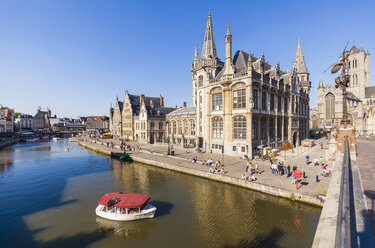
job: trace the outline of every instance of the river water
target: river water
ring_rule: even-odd
[[[160,247],[310,247],[312,242],[319,218],[321,209],[282,199],[234,186],[162,169],[139,163],[123,163],[117,160],[95,154],[65,140],[31,144],[19,144],[0,150],[0,247]],[[97,200],[104,194],[111,191],[133,192],[151,195],[154,204],[158,209],[154,219],[119,223],[102,219],[95,215]],[[71,148],[68,153],[67,147]]]

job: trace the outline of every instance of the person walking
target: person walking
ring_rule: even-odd
[[[294,170],[292,174],[292,179],[291,184],[296,184],[296,178],[294,172]]]
[[[320,165],[324,164],[323,163],[323,159],[321,155],[319,159]]]

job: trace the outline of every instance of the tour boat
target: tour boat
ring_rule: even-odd
[[[31,138],[27,138],[24,140],[28,143],[31,143],[36,142],[40,140],[39,137],[29,137]]]
[[[68,139],[70,140],[68,141],[73,142],[78,142],[78,138],[76,137],[72,137]]]
[[[98,202],[98,205],[96,209],[96,215],[103,218],[118,221],[126,221],[142,219],[149,218],[153,218],[157,208],[147,202],[150,200],[150,196],[141,194],[133,193],[126,193],[112,192],[102,196]]]

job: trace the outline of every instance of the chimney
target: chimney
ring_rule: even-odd
[[[185,108],[187,107],[187,103],[185,102],[186,101],[182,102],[182,107]]]
[[[141,105],[144,101],[144,94],[141,94],[140,97],[140,103]]]
[[[150,104],[151,108],[154,108],[154,104],[153,100],[150,100]]]
[[[164,107],[164,97],[163,99],[162,95],[160,95],[160,107]]]

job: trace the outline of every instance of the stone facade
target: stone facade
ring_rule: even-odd
[[[86,130],[108,130],[109,128],[109,117],[105,116],[88,116],[85,122]]]
[[[195,134],[196,130],[195,126],[196,116],[196,107],[186,107],[186,104],[183,104],[183,107],[176,110],[168,114],[166,120],[167,120],[166,125],[166,134],[171,144],[175,144],[180,145],[186,147],[196,147],[196,136]]]
[[[232,57],[232,36],[228,25],[226,40],[226,53],[225,64],[218,58],[213,33],[211,16],[209,12],[201,58],[196,48],[191,70],[192,74],[193,105],[196,109],[196,133],[197,145],[210,152],[253,157],[258,152],[257,147],[263,145],[275,148],[281,148],[284,141],[289,141],[295,146],[300,144],[300,140],[309,137],[309,96],[311,84],[309,80],[309,74],[307,69],[299,40],[292,70],[284,72],[280,68],[279,61],[275,67],[266,62],[263,52],[259,58],[240,50]]]
[[[14,131],[14,110],[6,107],[0,106],[0,134],[3,133],[13,133]]]
[[[125,95],[124,102],[119,101],[117,97],[115,107],[110,109],[110,130],[115,138],[122,138],[126,140],[135,141],[146,143],[165,142],[165,129],[166,115],[176,109],[174,108],[164,107],[164,99],[162,96],[158,97],[149,97],[142,95],[134,95],[130,94],[126,90]]]
[[[51,118],[51,109],[50,111],[47,107],[47,111],[43,111],[40,109],[38,109],[36,114],[34,115],[32,123],[32,128],[33,130],[46,131],[50,131],[51,127],[49,119]]]
[[[375,87],[370,85],[370,70],[369,72],[370,55],[368,51],[364,51],[363,48],[358,49],[355,45],[349,51],[349,65],[350,85],[347,89],[347,102],[349,117],[358,134],[373,134],[375,131],[374,121],[375,93]],[[323,81],[321,79],[318,89],[318,106],[311,110],[310,118],[311,122],[311,127],[316,128],[332,128],[338,126],[343,116],[343,104],[342,89],[336,89],[333,84],[324,85]]]

